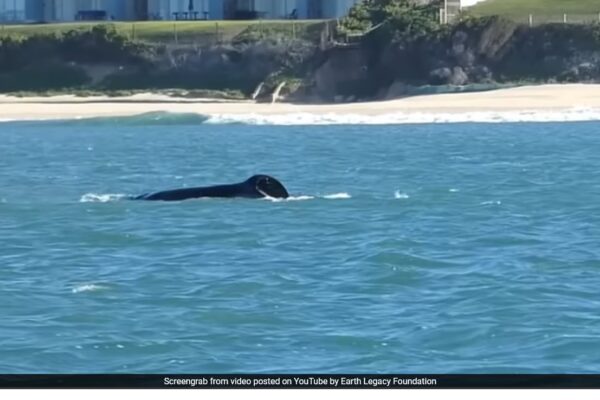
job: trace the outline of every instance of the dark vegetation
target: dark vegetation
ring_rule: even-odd
[[[258,85],[266,79],[274,84],[278,83],[276,77],[301,75],[317,48],[316,41],[307,39],[298,34],[293,37],[284,33],[251,27],[237,36],[230,43],[217,43],[201,46],[185,44],[155,44],[132,41],[117,32],[109,25],[98,25],[89,30],[73,30],[63,34],[56,33],[23,37],[8,36],[0,38],[0,92],[62,90],[98,90],[105,91],[128,90],[149,90],[178,88],[191,90],[204,89],[251,94]],[[306,29],[307,35],[315,35]]]

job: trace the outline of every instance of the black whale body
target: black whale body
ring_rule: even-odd
[[[265,175],[256,175],[243,182],[235,184],[221,185],[206,187],[186,188],[146,194],[136,197],[135,200],[166,201],[180,201],[189,199],[204,198],[233,198],[237,197],[246,198],[261,198],[268,197],[284,199],[290,197],[284,186],[275,178]]]

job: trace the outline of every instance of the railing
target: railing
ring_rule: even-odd
[[[335,20],[257,20],[255,21],[160,21],[138,22],[104,22],[100,23],[82,22],[59,24],[24,24],[0,23],[0,36],[29,36],[37,34],[61,34],[71,30],[88,30],[98,25],[106,25],[114,27],[118,33],[134,41],[157,44],[194,45],[202,46],[220,43],[230,43],[237,40],[283,37],[294,39],[306,39],[314,42],[331,41],[335,30]]]
[[[143,23],[123,23],[117,31],[127,36],[131,40],[142,42],[184,45],[208,45],[222,43],[230,43],[237,40],[254,39],[263,39],[275,37],[284,37],[294,39],[306,38],[317,42],[319,37],[327,28],[327,21],[317,22],[289,21],[281,22],[269,20],[258,20],[253,22],[243,21],[202,21],[202,28],[194,29],[193,22],[175,22],[165,23],[160,31],[153,30]]]
[[[513,17],[511,18],[517,22],[532,26],[549,23],[579,24],[594,23],[600,23],[600,11],[596,14],[576,14],[572,13],[552,14],[530,14],[517,17]]]
[[[460,16],[460,6],[456,6],[452,4],[450,5],[446,4],[446,6],[439,9],[439,18],[440,24],[447,24],[452,22]]]
[[[381,23],[364,32],[346,33],[338,28],[339,20],[266,20],[244,21],[209,21],[158,21],[136,22],[107,22],[121,34],[126,36],[131,40],[150,43],[203,46],[218,43],[229,43],[236,40],[276,37],[301,38],[320,43],[323,48],[337,44],[354,44],[361,41],[364,35],[381,28]],[[64,33],[70,30],[90,29],[98,24],[89,22],[58,24],[15,24],[14,18],[24,18],[23,14],[11,12],[0,14],[0,36],[12,35],[25,36],[48,33]],[[519,23],[531,26],[535,26],[546,23],[564,23],[569,24],[592,23],[600,23],[600,12],[596,14],[587,14],[523,15],[516,17],[506,16]],[[440,22],[445,23],[445,16],[441,14]]]

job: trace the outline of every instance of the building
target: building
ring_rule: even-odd
[[[147,7],[140,0],[85,0],[0,0],[0,22],[65,22],[86,19],[133,20],[146,19]],[[140,13],[140,3],[143,7]]]
[[[0,22],[64,22],[80,20],[149,20],[198,19],[286,19],[290,18],[307,19],[326,19],[342,17],[347,13],[351,6],[361,0],[0,0]]]
[[[31,1],[23,0],[0,0],[0,21],[5,22],[15,22],[24,21],[30,18],[34,18],[34,14],[40,10],[35,10],[35,3],[33,9],[32,6]]]
[[[190,13],[194,13],[192,19],[223,19],[223,4],[224,0],[147,0],[148,19],[155,20],[166,20],[182,18],[187,20],[191,17]]]
[[[266,0],[223,0],[223,19],[249,19],[247,18],[283,19],[289,18],[293,15],[297,15],[298,11],[294,12],[297,7],[298,0],[282,0],[278,1]]]
[[[297,0],[298,5],[299,17],[303,19],[330,19],[339,18],[345,16],[353,5],[362,0]]]
[[[90,19],[125,20],[140,20],[147,19],[147,2],[138,0],[41,0],[44,5],[44,21],[70,21]]]
[[[181,13],[198,12],[197,16],[209,19],[286,19],[290,18],[309,19],[317,19],[336,18],[346,15],[351,6],[361,0],[191,0],[148,0],[149,18],[154,19],[174,19]]]

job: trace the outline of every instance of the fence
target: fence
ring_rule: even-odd
[[[600,12],[596,14],[576,14],[572,13],[554,14],[530,14],[517,17],[514,16],[511,18],[517,22],[532,26],[550,23],[562,23],[579,24],[600,23]]]
[[[338,30],[339,20],[267,20],[245,21],[154,21],[132,22],[112,22],[108,24],[116,29],[116,31],[134,41],[157,44],[205,46],[220,43],[230,43],[235,41],[282,37],[308,40],[325,46],[335,42],[347,43],[358,42],[365,33],[347,34]],[[37,34],[60,34],[72,30],[81,30],[90,29],[98,23],[38,24],[26,25],[0,24],[0,36],[29,36]],[[600,23],[600,12],[596,14],[538,14],[511,16],[505,16],[519,23],[532,26],[548,23],[565,23],[569,24],[590,23]],[[448,11],[447,18],[444,9],[440,9],[440,23],[450,23],[460,18],[462,14]]]
[[[305,38],[310,35],[315,28],[294,22],[284,23],[263,22],[249,23],[233,23],[225,21],[203,23],[201,27],[179,22],[166,23],[160,30],[154,29],[149,29],[142,23],[131,23],[129,29],[119,30],[122,34],[126,35],[130,40],[153,43],[176,44],[195,44],[200,45],[222,43],[228,43],[238,40],[242,41],[248,39],[260,39],[270,37],[283,37],[295,39]]]
[[[461,5],[460,1],[456,0],[445,0],[440,8],[439,12],[440,24],[447,24],[453,21],[460,16],[461,9]]]
[[[161,21],[139,22],[114,22],[106,24],[112,27],[119,33],[134,41],[158,44],[194,45],[200,46],[221,43],[228,43],[238,40],[285,37],[283,38],[304,39],[318,42],[323,39],[323,34],[329,39],[335,30],[335,20],[308,20],[304,21],[290,20],[224,21]],[[66,24],[16,25],[9,24],[0,26],[0,36],[30,36],[38,34],[62,34],[72,30],[90,30],[98,23],[70,23]]]

